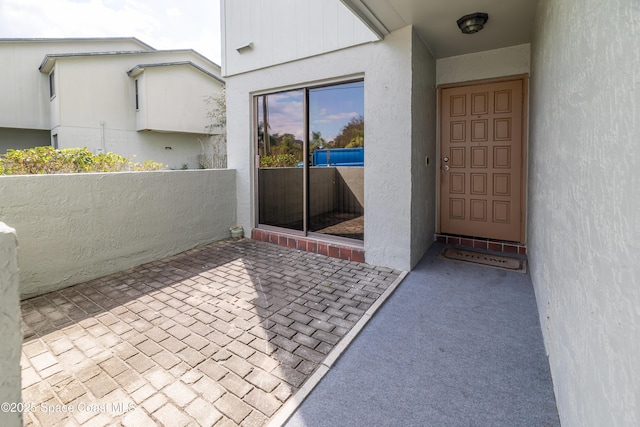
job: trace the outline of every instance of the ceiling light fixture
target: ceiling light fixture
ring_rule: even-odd
[[[465,34],[472,34],[482,30],[484,26],[488,19],[488,14],[486,13],[477,12],[472,14],[466,15],[462,17],[457,20],[457,24],[461,31]]]

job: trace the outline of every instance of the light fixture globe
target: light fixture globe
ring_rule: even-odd
[[[462,17],[457,20],[457,24],[461,31],[465,34],[472,34],[482,30],[484,26],[488,19],[488,14],[486,13],[477,12],[472,14],[466,15]]]

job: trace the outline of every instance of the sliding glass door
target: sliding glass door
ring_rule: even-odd
[[[259,156],[258,181],[259,208],[258,219],[260,224],[280,227],[300,231],[304,231],[304,168],[302,167],[304,151],[304,134],[305,130],[304,107],[305,92],[301,90],[291,91],[257,97],[257,152]]]
[[[255,96],[256,126],[255,133],[256,137],[258,200],[258,226],[279,227],[298,234],[318,234],[360,240],[364,240],[364,81],[299,89],[291,91]]]

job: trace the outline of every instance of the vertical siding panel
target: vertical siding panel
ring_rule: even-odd
[[[225,26],[226,70],[227,75],[269,66],[375,40],[377,38],[338,0],[263,0],[259,1],[245,0],[225,0]],[[254,49],[238,53],[235,48],[253,41]]]
[[[308,41],[308,52],[317,53],[325,51],[322,28],[324,28],[325,16],[325,2],[311,2],[308,9],[309,13],[307,17],[308,27],[310,29]]]
[[[316,28],[309,25],[309,18],[312,18],[311,11],[311,4],[307,2],[296,2],[295,36],[296,42],[296,57],[303,56],[310,52],[310,39],[313,38],[316,33]]]
[[[340,44],[344,44],[351,45],[354,41],[353,35],[355,26],[351,24],[351,20],[353,13],[341,4],[337,4],[337,23],[338,27],[337,36]]]

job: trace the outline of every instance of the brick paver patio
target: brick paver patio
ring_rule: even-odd
[[[24,425],[142,426],[151,425],[264,426],[311,375],[331,350],[398,276],[400,272],[290,249],[266,243],[245,239],[212,243],[175,256],[28,300],[22,302],[24,337],[22,366]]]

